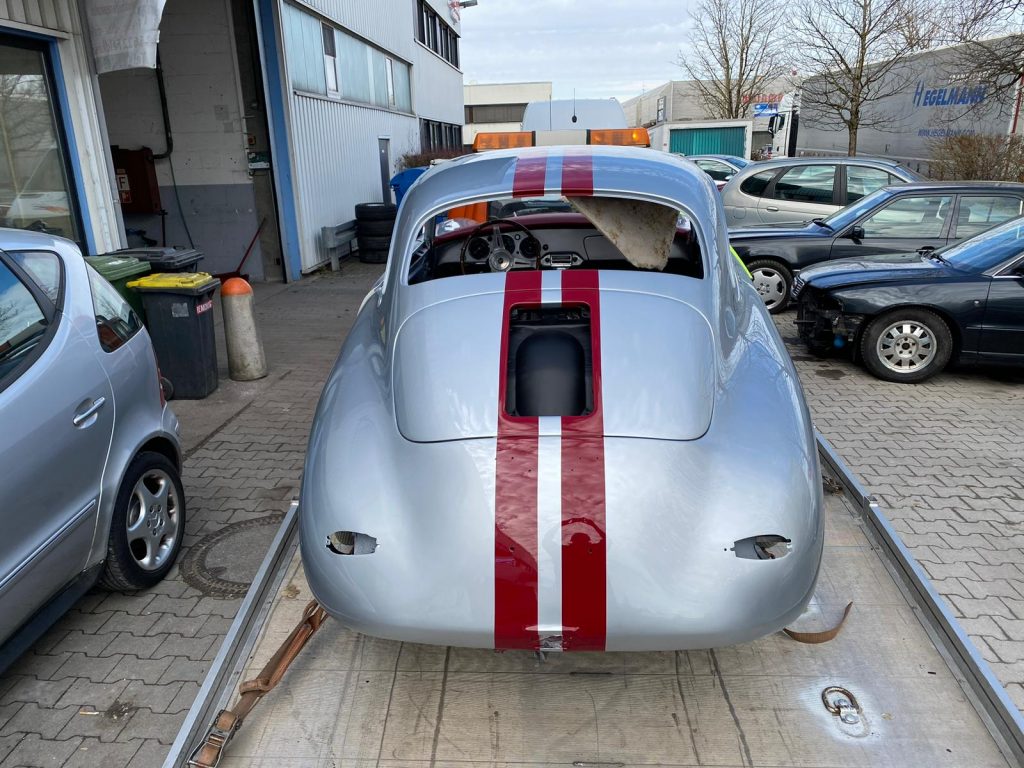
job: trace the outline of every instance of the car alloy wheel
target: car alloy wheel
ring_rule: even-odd
[[[757,260],[747,264],[753,280],[753,286],[765,304],[768,310],[774,314],[782,311],[788,306],[791,277],[785,268],[773,261],[767,260]]]
[[[175,486],[168,474],[158,467],[149,470],[139,478],[133,489],[126,519],[126,528],[129,550],[138,566],[146,571],[155,571],[160,569],[175,550],[180,522],[180,503]]]
[[[935,357],[937,344],[934,332],[926,325],[920,322],[904,320],[889,325],[879,336],[876,345],[876,352],[880,361],[888,368],[898,373],[914,373],[927,367]]]
[[[862,334],[859,347],[861,359],[872,374],[884,380],[906,383],[917,383],[929,378],[944,369],[954,353],[954,338],[947,323],[933,311],[915,308],[895,309],[874,319]]]

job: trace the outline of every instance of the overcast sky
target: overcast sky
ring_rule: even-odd
[[[479,6],[462,9],[461,62],[467,84],[526,81],[553,81],[555,98],[571,98],[575,87],[577,98],[627,98],[672,79],[684,79],[676,62],[687,24],[687,0],[490,0],[479,0]]]

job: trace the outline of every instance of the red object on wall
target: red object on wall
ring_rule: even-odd
[[[115,146],[111,148],[119,197],[123,212],[129,214],[159,214],[163,211],[152,150],[146,147],[136,150],[128,150]]]

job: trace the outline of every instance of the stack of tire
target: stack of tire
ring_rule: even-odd
[[[390,203],[376,202],[368,202],[355,205],[359,257],[362,262],[371,263],[386,263],[398,206]]]

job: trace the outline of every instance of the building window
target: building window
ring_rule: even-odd
[[[326,24],[322,24],[323,43],[324,55],[324,66],[327,96],[339,96],[336,43],[334,28]]]
[[[395,79],[394,76],[394,61],[390,58],[385,58],[386,80],[386,89],[388,105],[393,108],[396,106]]]
[[[424,119],[420,119],[421,151],[426,152],[437,150],[454,150],[462,148],[462,126],[459,125]]]
[[[405,112],[412,112],[410,66],[381,50],[332,25],[323,22],[294,6],[285,3],[283,17],[285,51],[293,90]]]
[[[418,0],[417,33],[417,40],[455,67],[459,68],[459,54],[458,50],[459,36],[430,6],[426,0]]]
[[[465,122],[471,124],[488,123],[521,123],[525,114],[526,104],[499,104],[471,105],[465,107]]]
[[[58,108],[53,95],[47,55],[41,47],[27,41],[0,36],[0,139],[0,226],[36,230],[82,242],[75,198],[72,191],[64,142],[57,123]]]

